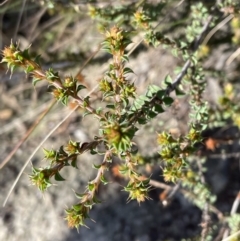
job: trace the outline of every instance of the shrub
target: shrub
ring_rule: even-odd
[[[219,106],[213,108],[203,97],[207,80],[207,71],[203,65],[206,58],[211,54],[214,44],[208,41],[211,33],[217,28],[219,22],[229,13],[233,32],[232,43],[239,46],[239,3],[231,1],[218,1],[207,4],[201,1],[183,3],[188,7],[179,11],[175,9],[177,18],[171,17],[167,26],[163,26],[158,30],[159,20],[163,14],[167,14],[175,6],[182,3],[175,1],[160,1],[160,3],[150,3],[143,1],[128,2],[119,6],[112,4],[101,7],[97,5],[89,5],[89,15],[97,20],[99,31],[105,35],[101,48],[111,55],[112,61],[104,75],[99,81],[98,88],[101,94],[102,103],[98,107],[91,99],[90,95],[84,96],[83,91],[87,87],[80,83],[77,77],[69,76],[63,77],[51,68],[45,71],[38,58],[33,58],[29,53],[29,48],[22,50],[18,44],[12,43],[4,49],[2,63],[6,63],[11,72],[17,67],[23,68],[26,73],[31,75],[34,87],[39,82],[47,81],[49,91],[55,99],[65,105],[73,103],[84,111],[83,116],[90,115],[99,122],[99,133],[92,137],[92,141],[83,143],[71,140],[57,150],[44,149],[44,157],[48,162],[47,167],[34,168],[29,176],[32,184],[44,191],[52,185],[52,178],[60,182],[65,180],[60,173],[65,167],[70,166],[77,169],[78,157],[85,152],[102,156],[101,164],[92,166],[96,169],[96,177],[87,183],[85,193],[75,193],[79,201],[71,207],[66,209],[66,218],[69,226],[78,228],[85,225],[85,219],[89,217],[89,213],[93,206],[101,202],[97,197],[98,186],[109,184],[105,174],[115,160],[120,160],[121,164],[117,168],[120,174],[128,178],[128,182],[123,190],[129,193],[129,200],[136,200],[140,203],[150,198],[148,194],[151,186],[158,185],[151,179],[151,175],[147,176],[140,172],[139,166],[147,164],[147,160],[139,154],[136,142],[138,138],[137,132],[171,107],[182,96],[188,96],[188,102],[190,106],[188,128],[187,133],[177,136],[166,130],[156,134],[156,140],[159,146],[159,157],[157,163],[161,168],[165,181],[175,183],[180,186],[183,193],[189,198],[203,211],[202,226],[202,240],[211,240],[212,236],[216,234],[215,226],[210,225],[211,213],[217,214],[219,227],[227,222],[236,231],[236,221],[240,225],[236,215],[227,219],[214,205],[216,197],[208,187],[205,175],[205,159],[198,153],[201,148],[201,143],[205,142],[203,132],[210,128],[222,126],[231,120],[235,125],[239,126],[239,108],[237,96],[231,83],[224,83],[224,94],[220,100]],[[139,94],[138,87],[131,78],[135,71],[129,67],[129,47],[134,37],[142,35],[145,45],[156,48],[163,47],[179,60],[181,68],[177,68],[175,77],[168,75],[157,85],[150,84],[144,94]],[[52,1],[44,1],[49,6],[54,8],[58,5]],[[150,160],[148,164],[155,165],[154,161]],[[209,75],[220,74],[212,71]],[[177,34],[171,34],[172,29]],[[233,219],[236,220],[233,226]]]

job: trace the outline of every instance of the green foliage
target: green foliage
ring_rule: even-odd
[[[89,96],[83,97],[81,91],[87,87],[79,83],[78,79],[72,76],[62,77],[52,69],[44,70],[38,60],[31,57],[27,49],[22,51],[18,45],[12,43],[4,49],[2,63],[6,63],[11,72],[17,67],[21,67],[26,73],[31,75],[34,87],[39,81],[47,81],[49,91],[55,99],[66,105],[71,98],[84,111],[84,115],[90,114],[99,121],[99,132],[91,142],[85,143],[75,142],[71,140],[57,150],[43,150],[48,166],[43,168],[33,168],[30,177],[32,184],[44,191],[52,185],[51,179],[61,182],[65,180],[61,175],[61,170],[67,166],[77,168],[78,157],[85,152],[98,155],[103,157],[101,164],[92,166],[96,169],[96,177],[87,184],[84,193],[76,194],[79,201],[74,205],[66,210],[66,219],[70,227],[85,226],[85,219],[89,218],[89,213],[93,205],[101,202],[96,198],[99,185],[107,185],[108,181],[104,175],[116,156],[121,162],[119,172],[128,178],[128,184],[123,188],[129,195],[129,200],[144,201],[149,198],[148,193],[150,189],[150,177],[145,177],[139,170],[141,158],[136,158],[136,144],[134,140],[138,130],[166,111],[172,106],[179,96],[188,95],[190,112],[187,134],[175,137],[171,132],[166,131],[156,134],[164,179],[169,182],[180,183],[194,194],[196,198],[189,198],[203,211],[206,205],[214,205],[215,198],[202,178],[204,171],[190,160],[196,153],[198,144],[203,141],[202,133],[209,125],[209,107],[202,97],[206,87],[205,74],[203,69],[202,38],[207,32],[209,28],[215,26],[216,11],[220,12],[223,5],[216,4],[213,8],[208,8],[202,3],[191,4],[189,15],[184,32],[184,36],[181,40],[170,37],[162,30],[157,31],[154,24],[160,14],[168,5],[167,0],[155,5],[142,1],[136,2],[116,7],[110,6],[103,8],[89,5],[89,15],[99,21],[101,25],[100,31],[106,28],[102,49],[111,55],[112,60],[98,86],[104,106],[95,108]],[[126,49],[132,42],[133,37],[139,33],[143,35],[146,44],[171,50],[172,54],[185,62],[175,79],[168,74],[160,85],[150,84],[144,94],[139,95],[137,86],[130,80],[129,76],[134,74],[134,69],[128,67],[129,56]],[[220,102],[225,119],[231,118],[237,126],[240,126],[240,110],[232,85],[226,84],[225,92]],[[232,27],[239,30],[240,26],[238,16],[232,20]],[[229,0],[224,6],[231,6],[236,13],[239,9]],[[54,8],[54,1],[45,1],[48,8]],[[237,44],[236,38],[234,34],[233,41]],[[229,220],[229,226],[233,225]],[[112,22],[116,23],[113,27]]]

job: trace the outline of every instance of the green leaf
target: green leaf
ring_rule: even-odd
[[[90,149],[90,154],[93,155],[99,154],[98,153],[96,150],[92,149],[91,151]]]
[[[93,191],[95,187],[94,183],[89,182],[88,185],[88,189],[89,191]]]
[[[48,150],[44,148],[43,149],[43,153],[44,151],[45,158],[49,159],[50,157],[50,159],[55,158],[56,158],[58,154],[57,153],[56,151],[52,150]]]
[[[131,110],[136,111],[136,110],[140,110],[144,103],[137,103],[136,100],[133,104],[132,108],[131,109]]]
[[[33,86],[36,86],[37,83],[41,81],[41,79],[37,78],[33,78],[32,82]]]
[[[151,84],[153,85],[150,85],[148,86],[149,90],[155,93],[160,90],[162,89],[158,86],[156,85]]]
[[[72,207],[75,211],[79,212],[82,208],[82,206],[78,204],[74,205]]]
[[[92,113],[86,110],[83,114],[83,118],[84,117],[88,115],[92,114]]]
[[[98,107],[96,110],[96,112],[97,114],[101,114],[102,110],[102,107]]]
[[[109,53],[110,54],[112,54],[112,52],[110,48],[106,46],[102,47],[102,49],[103,50]]]
[[[78,85],[77,88],[77,92],[78,92],[83,89],[86,89],[86,86],[82,85]]]
[[[207,129],[208,125],[209,124],[202,124],[202,130],[203,130]]]
[[[202,117],[201,113],[197,112],[199,113],[196,113],[196,119],[199,121],[201,121]]]
[[[170,75],[167,75],[164,80],[164,82],[167,86],[171,85],[172,81],[172,79]]]
[[[89,105],[90,96],[86,96],[85,98],[84,96],[83,102],[83,106],[86,107]]]
[[[104,98],[114,96],[116,94],[112,91],[107,91],[109,92],[105,92],[103,96]]]
[[[150,110],[148,114],[148,115],[151,119],[157,116],[159,114],[155,112]]]
[[[138,123],[142,125],[147,123],[147,122],[146,118],[139,118],[137,119]]]
[[[105,178],[104,175],[101,175],[100,179],[101,181],[104,185],[108,184],[108,182]]]
[[[27,74],[33,71],[34,69],[34,67],[32,66],[28,66],[25,71]]]
[[[94,196],[92,200],[94,205],[95,204],[101,203],[101,201],[99,200]]]
[[[147,179],[142,181],[143,185],[145,186],[149,185],[150,179],[151,178],[147,178]]]
[[[159,114],[159,113],[163,113],[165,111],[162,107],[161,105],[155,104],[153,108],[153,110]]]
[[[115,109],[115,105],[113,104],[109,104],[105,106],[110,109]]]
[[[186,42],[180,41],[179,40],[180,48],[184,49],[183,48],[189,47],[188,46],[188,44]]]
[[[59,172],[58,171],[55,175],[55,180],[58,181],[65,181],[65,179],[61,176]]]
[[[63,105],[67,106],[68,102],[68,96],[63,96],[60,100]]]
[[[182,96],[186,94],[178,87],[177,88],[176,86],[175,91],[176,96]]]
[[[148,92],[147,90],[146,96],[150,97],[154,97],[152,96],[157,93],[157,92],[161,90],[159,86],[155,85],[149,85],[148,88]]]
[[[67,154],[64,150],[63,144],[62,146],[60,146],[59,150],[59,154],[67,156]],[[72,141],[69,143],[74,143]]]
[[[141,101],[146,102],[144,101],[149,101],[150,99],[150,98],[144,95],[140,95],[138,98],[138,99],[135,100],[138,101],[138,100]]]
[[[75,196],[79,199],[81,199],[87,194],[83,193],[84,194],[80,193],[82,194],[78,193],[75,192]]]
[[[77,162],[77,158],[74,158],[71,163],[71,167],[72,166],[77,169],[78,169]]]
[[[112,64],[109,65],[109,70],[111,71],[116,69],[116,67]]]
[[[132,69],[128,67],[126,67],[123,69],[123,73],[126,74],[130,73],[134,73]]]
[[[90,201],[85,202],[84,205],[86,207],[91,209],[94,204],[95,203],[91,203],[93,202],[89,200]]]
[[[156,96],[160,99],[162,99],[163,95],[164,96],[166,92],[165,90],[159,90],[156,94]]]
[[[29,59],[30,58],[29,54],[28,50],[29,51],[28,47],[27,49],[23,50],[22,55],[25,59]]]
[[[171,52],[174,57],[178,57],[178,50],[174,48],[174,50],[173,48]]]
[[[33,167],[32,166],[32,170],[33,174],[39,173],[40,171],[40,169]]]
[[[101,164],[99,165],[93,164],[93,166],[92,164],[93,168],[98,169],[100,169],[102,165]]]
[[[167,96],[168,97],[164,97],[163,100],[164,104],[167,105],[171,105],[174,101],[172,98]]]
[[[191,59],[194,65],[197,65],[198,61],[197,57],[196,56],[192,56],[192,58]]]
[[[118,168],[119,173],[123,175],[127,174],[127,173],[129,169],[127,166],[120,166],[119,170]]]
[[[129,59],[127,55],[123,55],[121,58],[123,61],[128,62],[129,62]]]
[[[10,68],[10,71],[12,74],[17,67],[17,65],[13,65],[10,63],[8,63],[8,68]]]
[[[34,60],[34,62],[36,62],[39,66],[40,64],[41,55],[37,55]]]

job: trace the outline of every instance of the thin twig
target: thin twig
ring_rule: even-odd
[[[209,200],[205,200],[206,202],[204,206],[204,208],[202,214],[202,220],[201,227],[202,225],[201,237],[201,241],[205,241],[206,237],[208,233],[209,227],[210,218],[209,213]],[[206,186],[206,181],[203,173],[203,169],[202,165],[201,160],[198,159],[197,162],[198,167],[198,171],[201,183],[205,186]]]
[[[167,196],[167,200],[169,200],[173,198],[173,197],[180,188],[181,186],[181,182],[179,182],[171,189],[173,190],[170,190],[169,194]]]
[[[21,10],[18,17],[17,23],[14,34],[13,39],[14,43],[15,42],[18,30],[19,30],[20,23],[22,18],[23,13],[26,3],[27,0],[23,0],[23,1],[22,5]]]
[[[177,76],[171,85],[167,88],[167,92],[168,94],[174,90],[181,82],[183,77],[186,75],[187,71],[191,65],[191,63],[190,59],[188,60],[187,60],[182,69],[182,70]],[[204,25],[201,32],[198,37],[194,40],[194,47],[193,52],[196,52],[200,45],[201,45],[201,41],[204,35],[208,29],[211,22],[213,18],[213,16],[209,16],[209,17],[207,21]]]
[[[151,179],[149,183],[150,185],[155,187],[167,190],[171,190],[172,188],[172,186],[166,184],[158,181],[154,180]]]
[[[149,183],[151,186],[167,190],[169,191],[174,188],[174,187],[158,181],[154,180],[151,179]],[[211,204],[209,204],[209,208],[212,212],[216,214],[219,220],[223,220],[224,218],[224,217],[223,213],[214,206]],[[189,191],[182,188],[179,188],[179,191],[185,195],[191,196],[192,197],[196,199],[197,198],[198,198],[195,194]]]
[[[236,213],[239,206],[240,200],[240,192],[239,190],[238,194],[237,194],[232,206],[230,214],[231,216],[235,214]],[[229,228],[226,228],[224,233],[223,236],[223,240],[227,238],[229,236],[230,230]]]

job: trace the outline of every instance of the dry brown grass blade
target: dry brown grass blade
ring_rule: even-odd
[[[28,139],[31,134],[36,128],[38,125],[42,120],[49,112],[56,103],[56,100],[54,100],[49,107],[46,108],[43,112],[36,120],[34,123],[28,130],[23,137],[17,144],[14,148],[9,154],[0,164],[0,169],[2,169],[10,160],[23,143]]]

